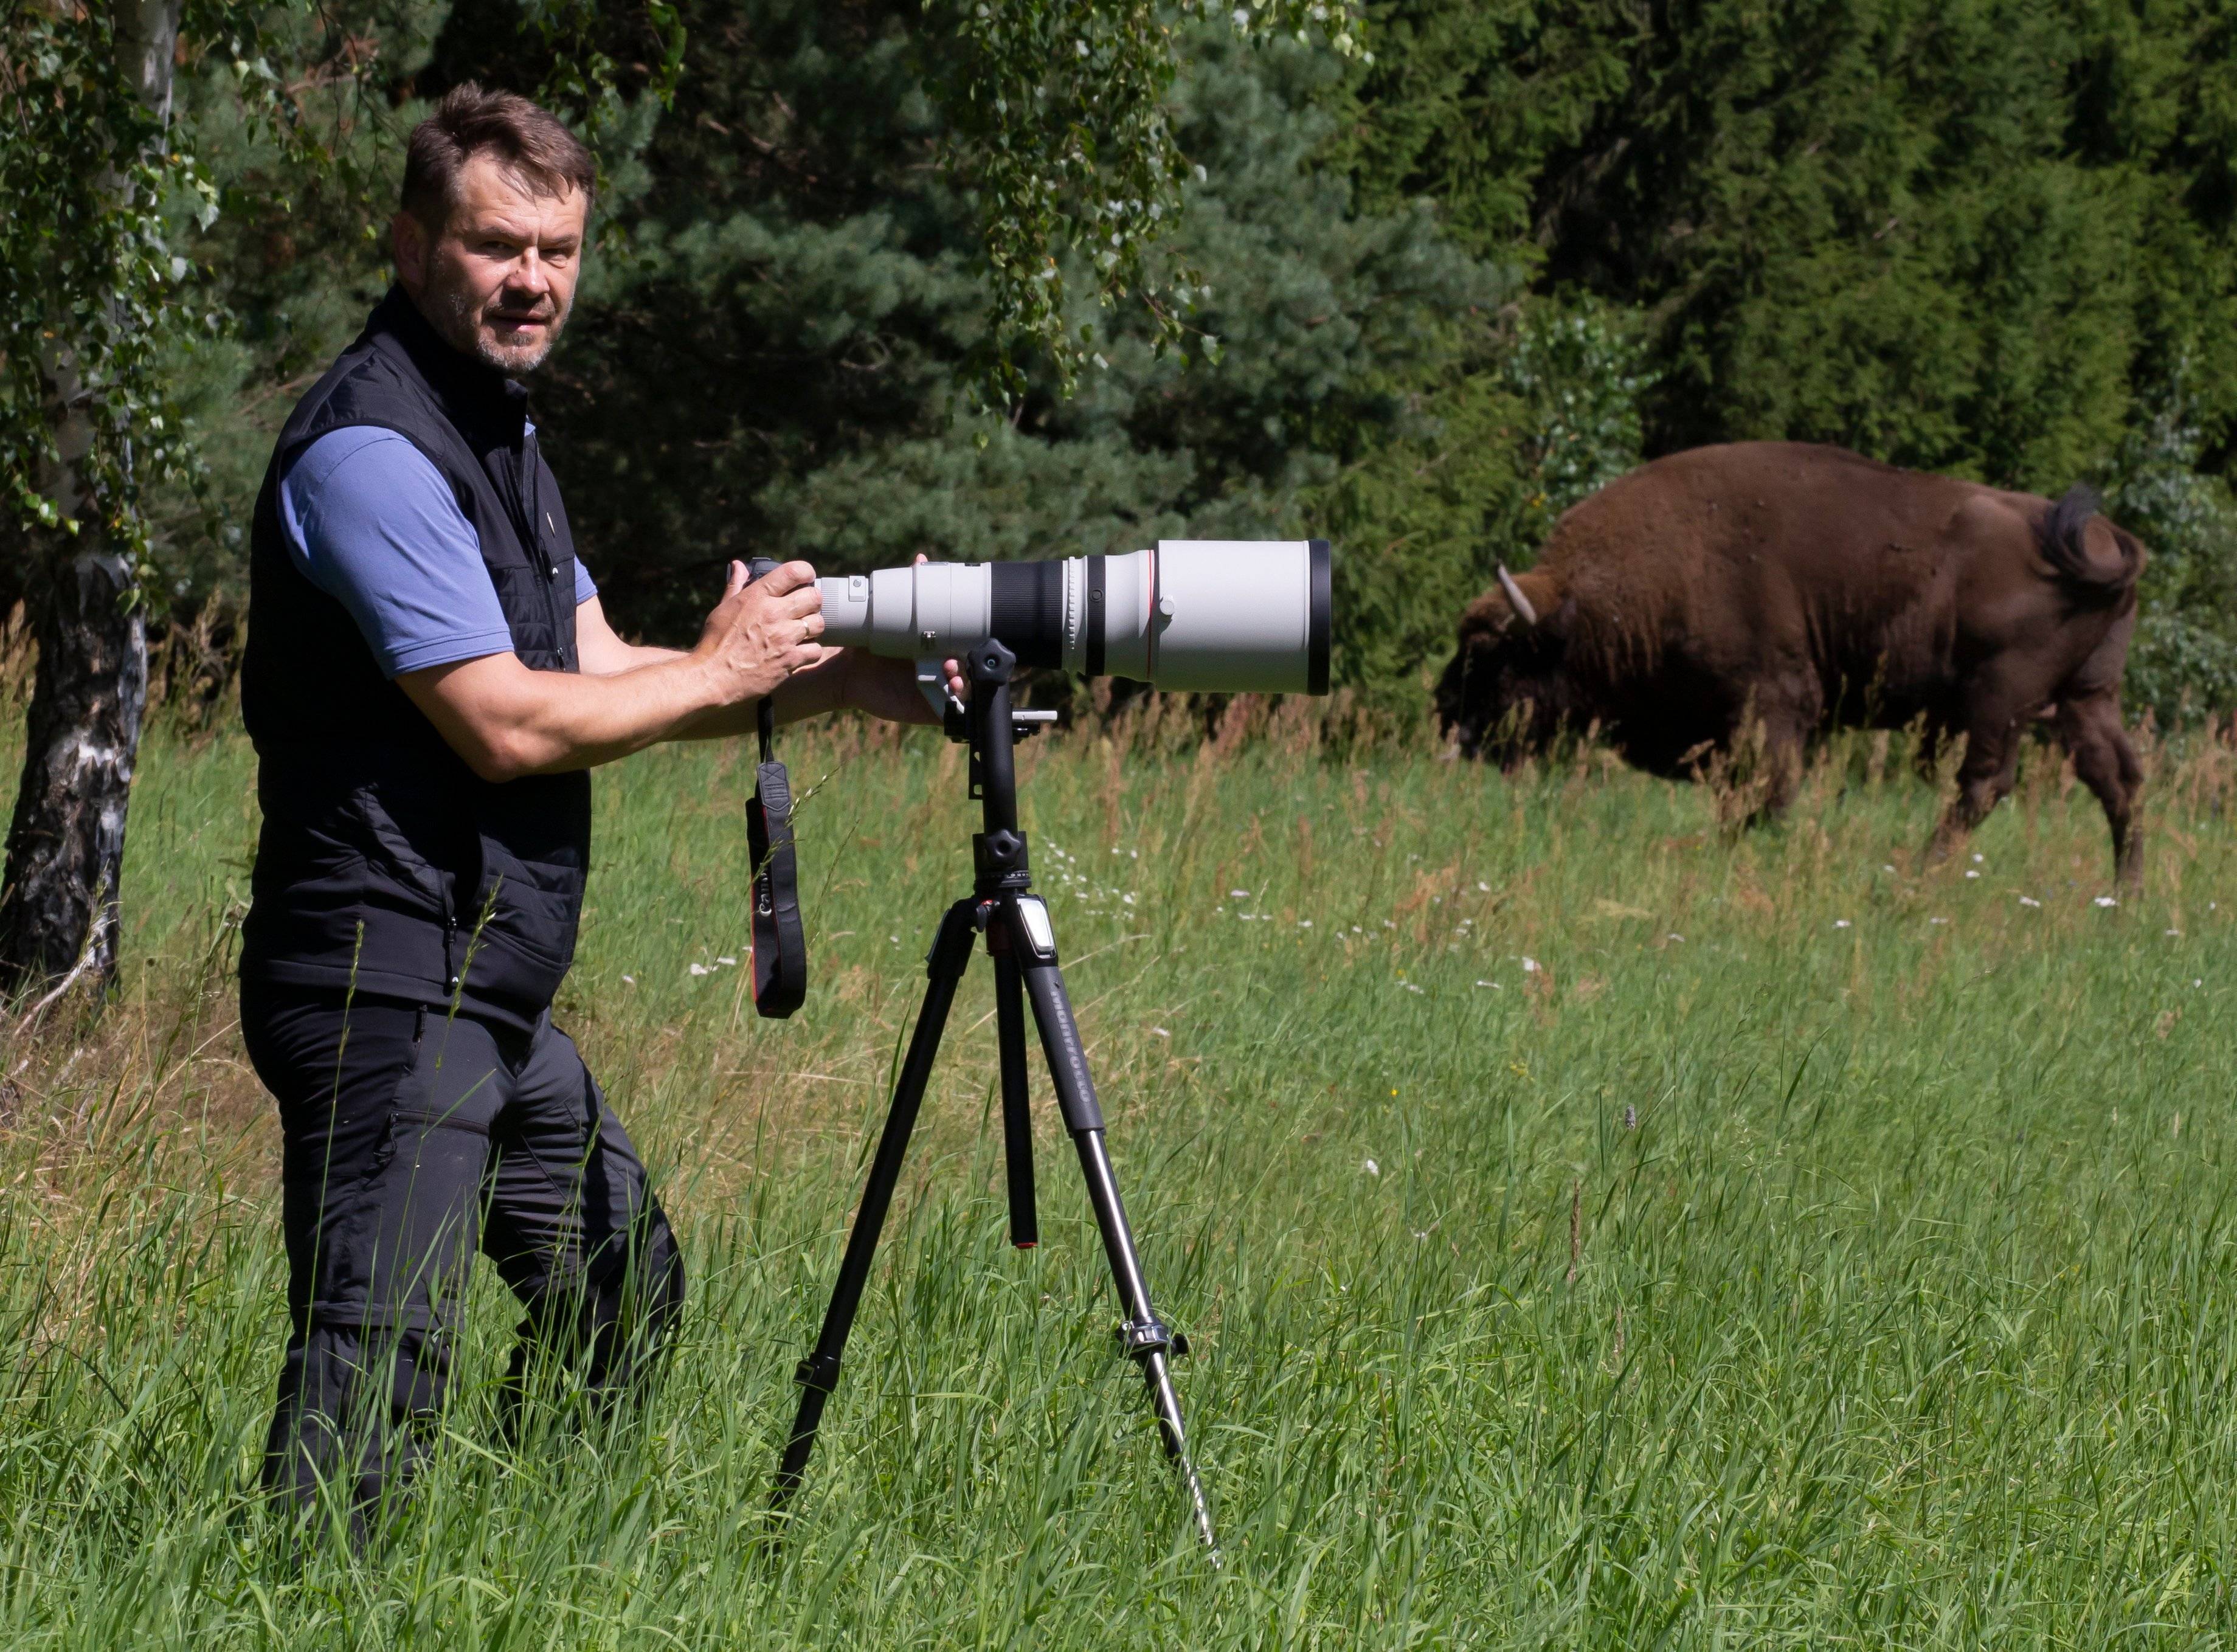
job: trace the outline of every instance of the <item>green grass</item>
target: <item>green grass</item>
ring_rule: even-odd
[[[1917,869],[1936,797],[1850,743],[1818,768],[1785,825],[1733,839],[1712,798],[1582,759],[1515,779],[1416,756],[1324,760],[1284,734],[1237,749],[1118,748],[1083,732],[1027,749],[1026,806],[1154,1292],[1197,1346],[1179,1380],[1229,1565],[1207,1571],[1151,1430],[1073,1169],[1041,1099],[1042,1248],[1006,1245],[988,972],[975,965],[789,1543],[756,1548],[767,1484],[940,910],[962,889],[971,826],[956,753],[936,743],[792,739],[795,781],[826,776],[802,821],[815,985],[794,1022],[760,1024],[744,999],[743,764],[713,750],[655,753],[603,776],[591,916],[562,1012],[650,1159],[689,1244],[694,1305],[680,1353],[640,1423],[506,1457],[491,1445],[491,1393],[511,1316],[486,1279],[440,1462],[378,1564],[325,1552],[292,1570],[267,1540],[250,1491],[282,1330],[273,1125],[237,1048],[225,968],[254,834],[250,758],[238,739],[151,746],[134,807],[125,999],[96,1027],[69,1021],[12,1047],[0,1227],[0,1640],[8,1645],[632,1647],[2184,1646],[2224,1642],[2237,1528],[2237,1264],[2229,1067],[2237,766],[2225,747],[2157,756],[2148,896],[2102,908],[2108,856],[2095,804],[2040,760],[1957,866]]]

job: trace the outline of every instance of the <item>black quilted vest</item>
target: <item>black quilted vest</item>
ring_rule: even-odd
[[[442,1004],[518,1025],[531,1021],[548,1003],[572,961],[588,861],[591,793],[587,773],[525,777],[500,784],[478,779],[382,671],[349,612],[298,570],[286,544],[277,492],[288,465],[316,438],[344,426],[381,426],[407,437],[442,473],[474,530],[520,659],[533,670],[576,671],[574,550],[556,484],[528,431],[523,388],[446,346],[399,287],[373,311],[365,330],[296,407],[281,432],[255,507],[251,541],[251,612],[242,680],[243,716],[257,751],[263,822],[243,935],[244,976]]]

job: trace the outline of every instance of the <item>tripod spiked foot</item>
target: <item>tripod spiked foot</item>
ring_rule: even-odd
[[[1180,1473],[1189,1498],[1193,1519],[1211,1565],[1217,1569],[1223,1563],[1207,1501],[1189,1452],[1165,1350],[1151,1349],[1138,1357],[1144,1379],[1151,1393],[1167,1455]]]

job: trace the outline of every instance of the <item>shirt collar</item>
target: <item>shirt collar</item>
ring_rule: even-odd
[[[524,433],[527,420],[527,391],[518,381],[460,352],[441,338],[400,283],[392,287],[372,314],[370,328],[393,337],[434,392],[445,413],[461,429],[516,440]]]

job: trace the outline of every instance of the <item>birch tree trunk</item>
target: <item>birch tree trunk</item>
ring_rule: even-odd
[[[38,653],[22,776],[6,843],[4,879],[0,879],[0,985],[53,994],[79,981],[106,984],[117,961],[119,889],[129,801],[147,697],[146,635],[133,563],[109,543],[101,503],[91,495],[79,470],[95,439],[83,384],[68,337],[63,337],[41,364],[57,456],[40,484],[76,532],[33,530],[26,535],[35,564],[26,595]],[[168,124],[181,0],[116,0],[113,14],[118,63],[144,105]]]

